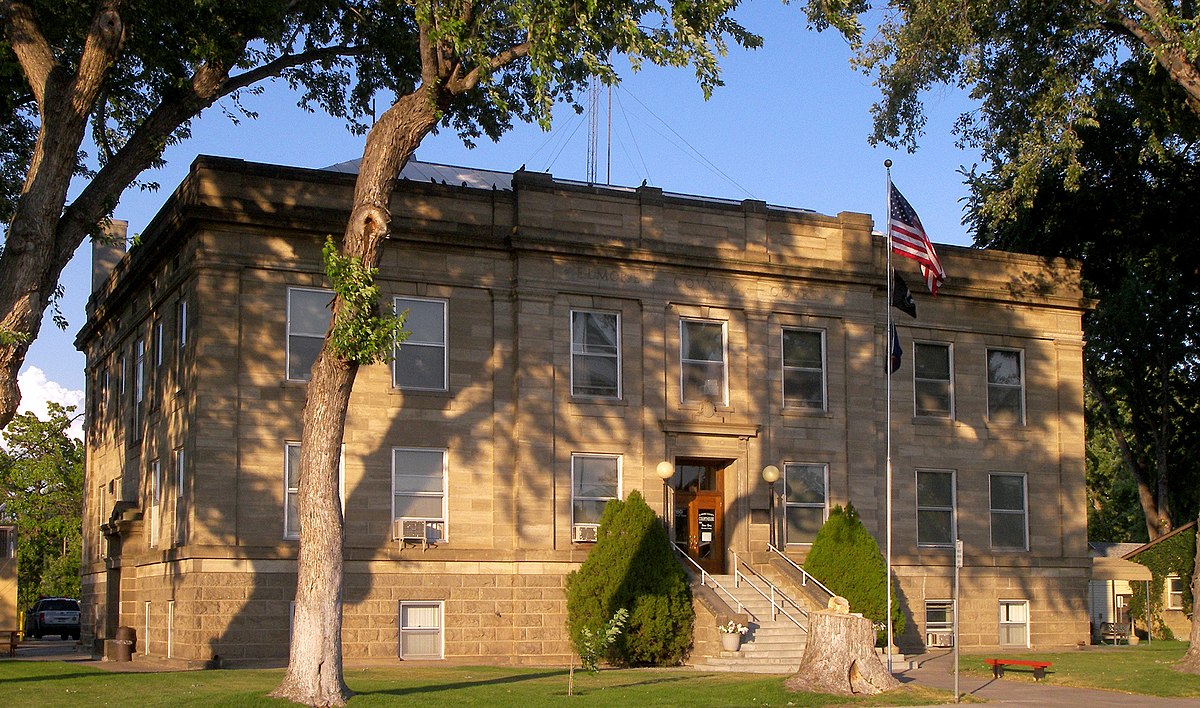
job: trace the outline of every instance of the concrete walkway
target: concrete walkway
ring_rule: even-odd
[[[1090,708],[1114,707],[1127,708],[1182,706],[1200,706],[1200,698],[1164,698],[1102,690],[1058,686],[1018,679],[982,677],[960,673],[959,684],[960,693],[984,699],[992,703],[1037,706],[1086,706]],[[918,668],[894,673],[903,682],[953,692],[954,684],[952,651],[921,656]]]

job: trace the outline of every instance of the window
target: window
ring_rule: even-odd
[[[953,418],[953,404],[952,366],[951,349],[949,344],[914,342],[914,415],[919,416]]]
[[[724,404],[726,400],[725,322],[695,320],[681,320],[681,383],[682,401],[707,401]]]
[[[997,549],[1023,550],[1027,548],[1026,498],[1026,481],[1024,475],[1006,474],[991,474],[990,482],[991,546]]]
[[[299,492],[300,457],[301,447],[300,443],[288,442],[285,446],[285,470],[284,479],[285,483],[284,504],[284,539],[294,540],[299,538],[300,528],[299,510],[298,506]],[[339,498],[344,513],[344,458],[339,461]],[[342,451],[344,456],[344,446]]]
[[[188,304],[186,299],[180,299],[176,306],[176,338],[177,342],[176,361],[176,387],[182,390],[185,357],[184,355],[187,347],[189,334],[188,327]]]
[[[955,608],[953,600],[925,600],[925,619],[926,645],[932,647],[948,647],[953,646],[954,612]]]
[[[442,628],[443,602],[411,602],[401,601],[399,609],[399,656],[403,659],[442,659],[444,649]]]
[[[150,521],[149,528],[149,546],[153,548],[158,546],[161,530],[161,517],[162,481],[161,466],[158,458],[150,461],[149,480],[149,497],[148,501]]]
[[[784,407],[803,408],[823,411],[826,407],[826,389],[824,369],[824,335],[822,331],[783,328],[782,335],[783,398]]]
[[[175,540],[178,545],[185,543],[186,539],[188,512],[185,466],[185,454],[183,448],[177,448],[175,453]]]
[[[392,367],[394,387],[411,389],[447,391],[447,342],[446,305],[445,301],[397,297],[394,301],[395,313],[407,312],[404,323],[404,330],[410,334],[396,349]]]
[[[442,449],[393,448],[393,503],[392,518],[396,521],[426,521],[426,538],[432,543],[446,538],[445,519],[446,477],[447,468],[446,451]]]
[[[827,464],[807,464],[787,463],[785,467],[785,521],[786,525],[785,538],[787,544],[811,544],[826,518],[828,471]]]
[[[955,520],[955,483],[953,471],[916,470],[917,521],[917,538],[918,546],[927,546],[942,547],[953,546],[956,537]]]
[[[999,645],[1004,646],[1029,647],[1028,628],[1029,611],[1028,600],[1000,600],[999,605]]]
[[[988,349],[987,354],[988,398],[988,421],[1017,424],[1023,424],[1025,420],[1023,386],[1023,370],[1021,352],[1013,350]]]
[[[139,337],[134,343],[134,394],[134,428],[133,433],[135,439],[140,439],[140,424],[143,419],[143,408],[145,388],[145,341]]]
[[[311,369],[321,348],[331,315],[329,308],[333,295],[332,291],[321,289],[288,288],[287,334],[287,379],[292,380],[308,380],[311,376]]]
[[[15,557],[16,553],[16,528],[13,526],[0,526],[0,559],[10,559]]]
[[[617,455],[605,455],[573,454],[571,459],[572,471],[572,525],[598,525],[605,506],[609,500],[620,498],[621,457]]]
[[[618,313],[579,311],[572,310],[571,315],[571,395],[613,398],[621,398],[621,386],[620,318]]]
[[[1167,580],[1168,596],[1167,609],[1172,610],[1184,610],[1184,598],[1185,584],[1183,580],[1180,576],[1169,576]]]

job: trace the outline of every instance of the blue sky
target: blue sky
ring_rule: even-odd
[[[929,119],[920,149],[914,154],[869,145],[870,107],[879,95],[867,77],[849,67],[850,47],[837,33],[807,31],[800,7],[750,2],[737,13],[744,24],[764,37],[765,45],[756,51],[733,49],[723,62],[725,84],[706,103],[690,71],[647,68],[638,74],[626,74],[612,94],[611,183],[636,186],[644,180],[669,192],[738,199],[755,198],[777,205],[806,208],[828,214],[851,211],[874,214],[877,224],[884,218],[885,159],[892,159],[892,178],[915,208],[934,243],[970,244],[961,220],[965,189],[958,169],[972,166],[978,156],[955,147],[951,129],[957,116],[971,105],[961,93],[952,89],[926,98]],[[157,192],[131,189],[121,200],[114,217],[128,221],[131,235],[142,231],[200,153],[302,167],[322,167],[360,156],[364,137],[351,135],[337,120],[297,109],[284,84],[274,84],[263,94],[243,101],[261,117],[235,125],[216,107],[193,123],[193,138],[166,151],[167,166],[143,176],[162,185]],[[561,179],[586,179],[588,120],[565,108],[557,112],[551,134],[535,126],[519,126],[495,143],[486,140],[470,151],[450,132],[428,137],[416,154],[419,160],[510,171],[520,168],[550,172]],[[90,283],[90,245],[84,244],[64,275],[66,294],[62,309],[71,326],[63,333],[47,320],[23,367],[23,394],[34,411],[38,401],[82,389],[84,360],[72,343],[83,321]],[[606,131],[601,120],[599,181],[605,181]]]

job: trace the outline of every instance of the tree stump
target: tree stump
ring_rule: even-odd
[[[869,619],[860,616],[828,611],[810,612],[807,642],[799,671],[786,681],[785,686],[792,691],[813,691],[841,695],[864,694],[876,694],[899,687],[899,681],[889,674],[884,664],[875,651],[875,632]]]

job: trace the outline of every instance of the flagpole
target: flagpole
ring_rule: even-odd
[[[892,429],[891,421],[892,375],[893,320],[891,307],[893,282],[892,269],[891,184],[890,173],[891,159],[884,160],[887,186],[886,199],[886,274],[887,290],[884,304],[886,313],[885,348],[885,373],[886,377],[885,394],[886,425],[885,516],[886,534],[886,642],[887,670],[891,675],[893,666],[892,654],[893,636],[892,611]]]

